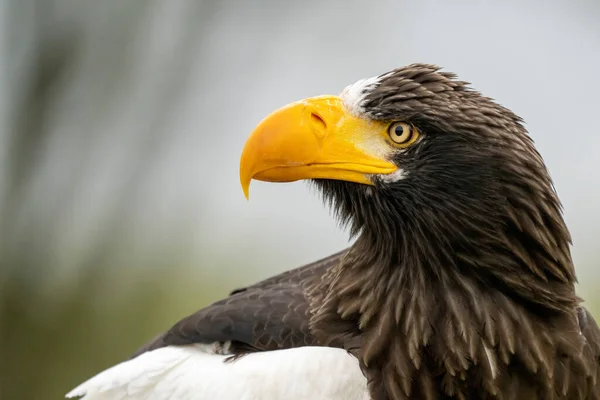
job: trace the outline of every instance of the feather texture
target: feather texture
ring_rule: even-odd
[[[323,399],[328,400],[369,400],[366,381],[359,367],[357,359],[340,349],[321,347],[306,347],[249,354],[233,362],[226,362],[227,355],[214,354],[213,345],[168,346],[148,352],[103,371],[70,392],[68,398],[83,396],[83,400],[252,400],[270,399],[301,400]]]

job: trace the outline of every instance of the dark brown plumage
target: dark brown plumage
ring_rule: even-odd
[[[335,346],[347,349],[359,359],[374,399],[498,398],[503,399],[600,399],[600,331],[575,294],[575,274],[569,248],[570,238],[551,179],[519,117],[434,66],[416,64],[382,75],[376,84],[364,88],[362,107],[369,119],[387,121],[406,121],[423,133],[419,142],[396,155],[395,162],[403,168],[405,178],[391,182],[373,176],[374,187],[345,181],[319,180],[314,181],[339,218],[350,226],[357,240],[347,251],[234,292],[230,296],[186,318],[141,350],[195,342],[230,342],[234,354],[309,345]]]

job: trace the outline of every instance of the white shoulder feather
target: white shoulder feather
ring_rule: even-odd
[[[369,400],[366,380],[359,367],[358,361],[344,350],[324,347],[306,347],[249,354],[235,361],[225,363],[226,355],[212,354],[210,345],[167,346],[144,354],[114,366],[96,375],[67,394],[67,398],[83,396],[83,400],[165,400],[169,399],[190,400],[206,400],[210,399],[229,400],[282,399]]]

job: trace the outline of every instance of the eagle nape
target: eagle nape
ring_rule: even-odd
[[[356,241],[342,252],[241,289],[187,317],[140,349],[133,358],[98,375],[71,392],[90,400],[120,398],[167,398],[177,392],[182,399],[234,398],[339,399],[600,399],[600,329],[575,292],[576,275],[570,251],[571,240],[551,178],[519,116],[469,87],[467,83],[431,64],[414,64],[351,84],[338,96],[319,96],[295,102],[268,115],[252,132],[241,154],[240,181],[246,198],[252,180],[275,182],[309,180],[318,187],[338,218],[349,225]],[[231,363],[222,362],[232,356],[238,356]]]

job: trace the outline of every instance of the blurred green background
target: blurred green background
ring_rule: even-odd
[[[339,93],[346,84],[416,61],[440,64],[523,116],[554,177],[574,239],[573,251],[581,284],[579,291],[595,314],[600,316],[599,271],[596,267],[600,229],[600,171],[598,167],[600,91],[600,3],[594,0],[556,1],[319,1],[285,2],[274,0],[237,1],[163,0],[5,0],[0,3],[0,247],[0,399],[59,399],[72,387],[102,369],[128,357],[140,345],[181,318],[238,287],[340,250],[348,245],[347,233],[340,229],[316,196],[301,183],[285,185],[253,184],[250,203],[245,201],[238,182],[238,158],[249,131],[270,111],[293,100],[318,94]]]

